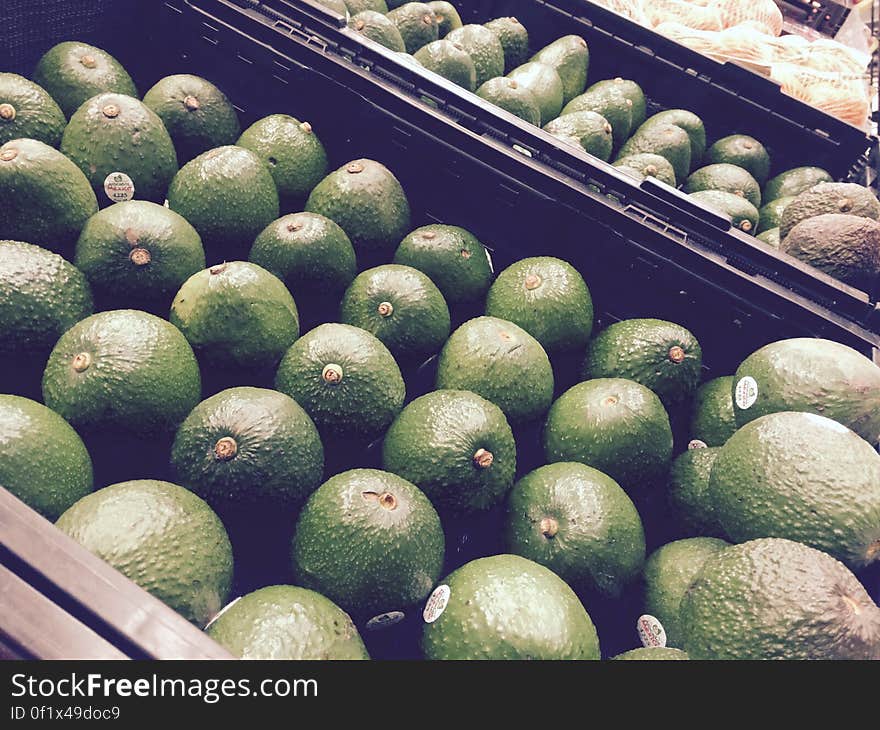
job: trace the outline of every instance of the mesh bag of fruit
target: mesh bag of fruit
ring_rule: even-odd
[[[683,0],[651,0],[644,4],[644,9],[651,26],[655,26],[668,22],[676,22],[697,30],[717,31],[723,29],[721,14],[718,8],[711,6],[703,6]]]
[[[745,24],[767,35],[778,36],[782,33],[783,17],[781,12],[773,0],[715,0],[712,6],[719,12],[723,28],[730,28]]]
[[[794,64],[772,64],[770,77],[781,85],[782,91],[849,123],[862,128],[866,127],[870,106],[867,81],[867,75],[863,73],[851,74],[836,72],[824,72]]]

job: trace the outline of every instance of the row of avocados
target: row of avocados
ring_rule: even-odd
[[[530,257],[513,263],[495,276],[482,242],[460,227],[440,223],[413,228],[409,199],[393,172],[375,159],[355,159],[330,172],[328,155],[311,125],[288,116],[268,116],[241,133],[234,110],[216,86],[194,76],[167,76],[140,103],[115,60],[99,49],[73,42],[48,51],[35,74],[69,120],[54,142],[12,137],[0,149],[0,300],[2,357],[42,376],[42,404],[14,392],[0,396],[0,483],[98,555],[240,656],[256,658],[368,658],[361,632],[373,617],[422,610],[421,651],[428,659],[599,659],[603,626],[594,624],[589,607],[643,585],[641,611],[663,626],[666,648],[649,648],[620,658],[880,658],[880,611],[858,578],[880,558],[880,367],[849,347],[821,339],[790,339],[768,344],[745,359],[735,373],[703,382],[703,352],[694,334],[676,323],[646,318],[618,321],[594,333],[595,306],[583,275],[560,258]],[[231,602],[237,547],[228,526],[241,514],[281,515],[290,527],[287,585],[266,585]],[[452,528],[500,510],[504,551],[450,567],[447,545]],[[159,462],[109,485],[95,476],[122,437],[171,443]],[[658,494],[677,521],[675,539],[649,553],[645,504]],[[331,454],[377,444],[382,468],[331,468]],[[407,376],[434,357],[433,391],[407,400]],[[577,384],[560,388],[564,362],[578,362]],[[211,394],[205,378],[222,369],[231,385]],[[674,427],[683,414],[691,449],[676,443]],[[537,468],[523,469],[520,458],[533,450],[543,455]],[[792,193],[795,183],[771,179],[764,187]],[[57,183],[53,198],[39,182],[49,175]]]

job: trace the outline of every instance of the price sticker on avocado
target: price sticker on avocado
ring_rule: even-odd
[[[426,623],[433,623],[440,617],[445,610],[451,593],[449,586],[444,584],[437,587],[433,592],[426,603],[423,613],[423,618]]]
[[[133,199],[135,190],[133,180],[126,174],[122,172],[111,172],[105,179],[103,187],[108,199],[115,203],[124,202]]]
[[[637,631],[643,647],[665,647],[667,640],[666,634],[661,622],[656,617],[646,614],[639,617],[637,624]]]
[[[756,402],[758,395],[758,386],[756,380],[750,376],[745,376],[737,382],[735,389],[735,401],[738,407],[744,410],[749,408]]]

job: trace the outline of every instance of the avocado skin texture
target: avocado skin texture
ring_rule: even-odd
[[[485,510],[500,502],[513,484],[516,467],[516,446],[513,434],[503,413],[497,406],[474,393],[457,390],[437,390],[416,399],[406,406],[388,430],[383,445],[383,468],[408,480],[419,487],[441,513],[462,514]],[[478,461],[485,452],[492,456],[490,463]]]
[[[286,215],[270,223],[255,240],[249,256],[250,261],[262,267],[284,281],[289,290],[299,296],[302,291],[307,295],[328,294],[338,299],[353,280],[357,272],[356,258],[354,249],[347,235],[334,221],[315,213],[302,212]]]
[[[60,142],[66,122],[66,118],[58,105],[44,89],[26,78],[12,73],[0,73],[0,145],[14,139],[28,138],[40,141],[56,148]]]
[[[93,312],[93,300],[89,284],[82,272],[58,255],[40,247],[16,241],[0,241],[0,352],[19,355],[23,353],[47,354],[66,330]]]
[[[136,310],[113,310],[93,315],[76,324],[59,339],[51,353],[43,375],[43,401],[81,432],[119,432],[146,436],[173,431],[199,400],[201,388],[199,368],[190,346],[177,328],[156,316]],[[89,355],[88,367],[77,371],[74,361],[79,354]]]
[[[369,159],[357,159],[344,165],[324,178],[311,192],[305,207],[305,211],[321,214],[335,221],[349,236],[357,254],[371,254],[389,251],[405,236],[410,226],[410,207],[405,193],[398,180],[389,169],[380,163]]]
[[[344,17],[346,16],[348,12],[347,7],[343,0],[315,0],[319,4],[324,6]]]
[[[587,152],[604,161],[610,158],[613,146],[612,127],[606,119],[595,112],[589,111],[582,111],[561,115],[544,126],[544,130],[556,136],[562,135],[574,137]]]
[[[390,10],[385,0],[344,0],[345,6],[349,13],[352,17],[361,12],[367,11],[371,11],[384,14]]]
[[[445,0],[432,0],[431,2],[425,3],[433,10],[438,22],[438,29],[439,37],[443,38],[451,31],[456,29],[462,27],[462,21],[456,8],[450,3]]]
[[[683,535],[720,537],[725,534],[715,514],[713,501],[709,492],[709,482],[711,471],[721,447],[689,448],[678,455],[672,463],[669,474],[668,493],[669,503]]]
[[[348,26],[368,38],[395,52],[406,53],[406,47],[403,39],[396,25],[389,20],[385,15],[379,12],[368,10],[363,10],[349,19]]]
[[[531,257],[516,262],[502,272],[492,285],[486,299],[486,315],[513,322],[527,331],[549,352],[579,350],[586,346],[592,330],[594,310],[590,293],[580,273],[566,261],[552,257]]]
[[[75,242],[86,220],[98,210],[97,200],[88,180],[79,168],[60,152],[42,142],[26,139],[17,139],[0,146],[0,198],[5,202],[0,208],[0,238],[26,241],[69,257]],[[52,181],[51,189],[46,183],[47,179]]]
[[[304,408],[318,427],[336,435],[375,438],[383,433],[402,409],[405,396],[405,387],[398,365],[386,347],[371,334],[359,328],[344,324],[328,323],[319,326],[302,336],[285,354],[276,373],[275,387],[293,398]],[[337,364],[343,373],[341,379],[334,384],[324,378],[325,366]]]
[[[755,208],[759,208],[761,204],[760,186],[756,180],[744,169],[735,165],[724,163],[710,164],[695,171],[686,180],[684,186],[684,192],[691,193],[707,190],[714,190],[732,193],[749,201]]]
[[[682,650],[670,647],[640,647],[612,657],[613,660],[690,660],[688,654]]]
[[[756,237],[756,239],[761,241],[767,245],[779,248],[781,244],[780,229],[776,227],[760,233]]]
[[[92,491],[93,475],[91,459],[81,439],[70,425],[55,412],[33,400],[13,395],[0,395],[0,483],[6,489],[49,520],[54,521],[76,501]]]
[[[821,183],[800,194],[784,209],[780,223],[780,233],[783,241],[795,226],[804,220],[824,214],[844,214],[880,220],[880,202],[870,189],[854,183]]]
[[[672,164],[677,180],[683,180],[687,177],[691,164],[691,142],[686,131],[677,125],[666,123],[656,123],[644,128],[640,127],[632,137],[624,143],[618,153],[618,159],[641,153],[650,153],[657,154],[665,158]]]
[[[76,248],[75,264],[88,278],[97,296],[116,305],[166,313],[176,292],[188,278],[205,267],[205,256],[198,233],[182,216],[160,205],[147,201],[132,200],[112,205],[97,213],[89,219],[80,235]]]
[[[755,540],[725,549],[709,559],[696,580],[682,600],[680,618],[687,653],[694,660],[721,659],[776,659],[793,660],[880,659],[880,612],[863,587],[847,568],[827,554],[789,540],[769,538]]]
[[[830,182],[834,181],[829,173],[820,168],[807,166],[787,170],[777,175],[766,183],[762,192],[763,201],[767,203],[782,197],[795,196],[822,182]]]
[[[720,523],[729,537],[738,542],[761,537],[782,537],[798,541],[829,553],[854,569],[860,568],[880,558],[880,455],[855,433],[831,419],[807,413],[781,412],[766,415],[743,426],[721,449],[710,474],[709,495]]]
[[[609,122],[612,128],[613,142],[614,148],[618,148],[627,140],[632,129],[632,101],[624,95],[621,90],[613,86],[607,86],[592,88],[568,101],[561,111],[561,115],[582,111],[591,111],[599,114]]]
[[[690,164],[692,169],[698,165],[704,156],[706,148],[706,132],[702,121],[695,113],[682,109],[670,109],[658,113],[647,119],[643,124],[646,128],[656,125],[669,123],[679,127],[687,133],[690,140],[691,150]]]
[[[803,411],[831,418],[850,428],[871,444],[876,444],[880,438],[880,368],[859,352],[837,342],[816,338],[793,338],[770,343],[746,358],[737,369],[731,390],[737,426],[741,426],[763,415],[781,411]],[[737,404],[734,396],[736,384],[747,375],[757,382],[757,399],[746,410]]]
[[[402,361],[424,360],[439,351],[449,336],[450,328],[449,310],[441,293],[426,275],[417,269],[397,264],[386,264],[363,272],[356,277],[345,293],[340,306],[340,321],[363,329],[373,334],[386,345],[394,356]],[[387,304],[391,304],[391,312],[385,316],[380,309]]]
[[[644,612],[657,618],[663,626],[669,647],[683,647],[685,638],[679,618],[679,612],[682,599],[695,580],[708,559],[731,545],[724,540],[708,537],[695,537],[666,543],[651,554],[644,566]]]
[[[759,233],[771,230],[780,226],[782,214],[785,208],[790,203],[795,200],[795,196],[786,196],[766,203],[759,209],[759,224],[757,229]]]
[[[233,144],[241,131],[236,111],[223,93],[206,79],[188,74],[175,74],[161,79],[143,96],[143,103],[161,118],[174,144],[179,164],[184,164],[207,150],[224,145]]]
[[[537,100],[531,91],[514,80],[506,77],[497,77],[486,82],[478,88],[476,92],[478,96],[536,126],[540,126],[541,120],[541,112]]]
[[[170,322],[180,330],[205,364],[234,369],[257,369],[274,367],[299,335],[299,319],[296,304],[282,281],[258,265],[241,261],[232,261],[197,272],[184,283],[174,298],[169,316]]]
[[[445,39],[458,44],[472,57],[476,71],[476,84],[477,88],[490,79],[503,75],[505,67],[505,56],[503,47],[497,35],[487,28],[476,24],[468,24],[451,31],[446,35]]]
[[[206,628],[207,634],[236,657],[255,660],[366,660],[370,658],[356,627],[349,616],[331,601],[318,593],[304,588],[286,585],[277,585],[261,588],[238,599]]]
[[[667,406],[689,399],[696,389],[701,375],[702,349],[690,331],[675,323],[654,319],[630,319],[614,323],[598,334],[590,344],[585,361],[583,372],[585,378],[627,378],[652,389]]]
[[[750,201],[743,197],[730,192],[719,190],[702,190],[688,194],[691,198],[711,209],[730,217],[732,226],[750,235],[757,227],[759,220],[759,211]]]
[[[484,247],[474,235],[460,227],[442,224],[432,224],[415,229],[403,239],[394,255],[394,263],[414,267],[427,275],[442,293],[450,307],[464,305],[481,300],[490,286],[492,279],[492,270]]]
[[[662,156],[650,153],[640,153],[620,158],[614,162],[614,166],[635,172],[643,178],[650,176],[654,177],[671,186],[675,187],[677,183],[674,169],[670,163]]]
[[[48,92],[68,118],[87,100],[104,92],[113,92],[138,98],[138,92],[131,78],[118,61],[102,49],[80,42],[69,41],[56,44],[40,58],[31,79]]]
[[[599,639],[592,621],[576,595],[564,581],[544,566],[516,555],[496,555],[471,561],[449,575],[441,582],[450,588],[448,605],[434,622],[425,624],[421,643],[424,657],[430,660],[555,660],[600,659]]]
[[[646,121],[646,100],[640,86],[634,81],[616,77],[616,78],[603,80],[595,83],[588,88],[586,92],[603,93],[614,90],[620,93],[631,102],[631,112],[632,116],[631,129],[636,130]]]
[[[645,558],[645,539],[641,519],[632,501],[614,480],[594,468],[578,463],[554,463],[539,468],[526,475],[515,484],[509,496],[505,527],[506,546],[509,552],[520,555],[548,567],[574,588],[614,598],[641,573]]]
[[[437,19],[430,7],[426,3],[416,2],[410,2],[390,11],[386,16],[398,29],[404,42],[406,51],[412,55],[424,46],[439,39],[439,33]]]
[[[62,138],[60,150],[80,168],[89,180],[101,204],[106,205],[112,203],[104,191],[104,183],[107,176],[114,172],[123,172],[130,176],[134,184],[134,195],[139,199],[163,204],[171,180],[179,168],[173,143],[160,118],[137,98],[108,92],[91,98],[72,115]]]
[[[415,54],[415,58],[425,68],[435,72],[452,82],[472,92],[476,89],[476,72],[473,62],[468,54],[458,46],[447,40],[436,40],[422,47]]]
[[[659,399],[651,390],[633,381],[619,378],[601,378],[580,383],[572,387],[556,400],[547,417],[543,437],[545,458],[548,462],[575,461],[594,467],[611,477],[627,490],[647,484],[665,475],[672,455],[673,438],[667,413]]]
[[[587,76],[589,64],[589,52],[586,41],[582,37],[575,35],[567,35],[557,39],[549,44],[532,56],[531,61],[549,65],[555,69],[559,75],[563,86],[563,104],[569,102],[585,90]]]
[[[505,71],[509,71],[524,63],[528,57],[529,38],[527,30],[515,17],[500,17],[486,22],[483,26],[496,34],[504,50],[505,62]]]
[[[255,153],[238,146],[228,145],[203,153],[184,165],[174,177],[168,191],[169,207],[183,216],[200,233],[209,265],[245,256],[257,235],[271,222],[279,217],[279,201],[275,183],[266,165]]]
[[[346,610],[365,615],[404,608],[424,600],[429,594],[443,567],[445,540],[439,517],[427,497],[414,485],[396,475],[374,469],[354,469],[334,476],[319,487],[308,500],[297,521],[292,547],[293,571],[299,583],[323,594]]]
[[[732,392],[734,380],[733,376],[720,376],[704,383],[697,389],[692,408],[692,415],[690,425],[690,438],[702,440],[709,447],[722,446],[738,428],[734,412]]]
[[[531,61],[514,69],[506,76],[532,92],[539,106],[541,115],[541,123],[543,124],[558,117],[562,108],[564,100],[562,83],[558,73],[551,65]]]
[[[770,158],[764,146],[756,139],[750,136],[737,134],[727,136],[716,141],[708,150],[706,154],[707,161],[711,164],[718,163],[730,163],[746,169],[755,179],[762,186],[768,179],[770,167]]]
[[[498,405],[512,424],[520,424],[540,418],[546,413],[552,402],[554,380],[552,368],[545,351],[537,340],[514,323],[491,316],[482,316],[467,321],[454,331],[443,348],[438,361],[436,384],[437,389],[470,390]],[[518,388],[511,388],[510,383],[518,383]]]
[[[169,482],[152,480],[134,480],[108,486],[82,498],[60,517],[55,526],[200,628],[226,603],[230,589],[233,569],[233,556],[228,536],[220,520],[204,501],[188,490]]]
[[[794,227],[780,244],[781,250],[850,285],[871,292],[880,280],[880,223],[872,219],[843,214],[823,214],[802,221]]]

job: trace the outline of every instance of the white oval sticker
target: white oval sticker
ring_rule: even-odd
[[[373,617],[366,622],[365,629],[372,631],[383,630],[391,627],[403,620],[405,616],[404,612],[400,611],[389,611]]]
[[[133,180],[126,174],[122,172],[112,172],[105,178],[104,185],[104,191],[108,198],[114,203],[127,201],[133,199],[135,190]]]
[[[758,386],[756,380],[750,376],[745,376],[737,382],[735,389],[735,401],[737,406],[744,410],[749,408],[754,404],[757,399],[758,393]]]
[[[646,614],[639,617],[637,624],[637,631],[640,639],[644,647],[665,647],[667,640],[665,631],[661,623],[656,617]]]
[[[707,444],[703,441],[699,439],[692,439],[688,444],[687,448],[689,450],[707,448]]]
[[[212,617],[205,626],[203,630],[207,630],[209,626],[215,622],[221,616],[241,599],[241,596],[234,599],[225,606]]]
[[[443,584],[437,587],[432,593],[427,601],[423,611],[423,618],[426,623],[433,623],[441,616],[447,606],[451,591],[448,585]]]

